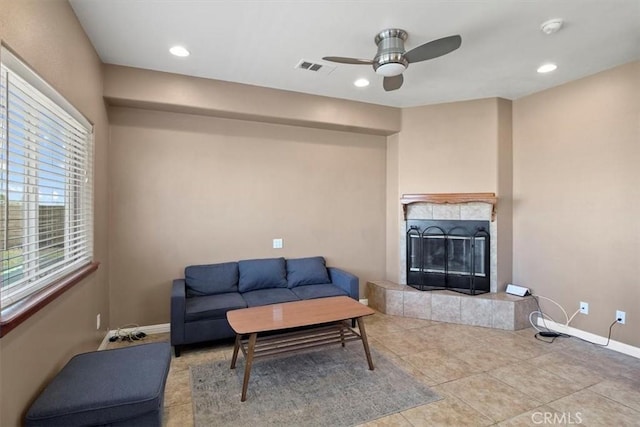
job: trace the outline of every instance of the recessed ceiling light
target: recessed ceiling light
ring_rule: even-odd
[[[190,52],[185,48],[181,46],[174,46],[169,49],[170,53],[176,56],[181,57],[186,57],[190,55]]]
[[[354,84],[357,87],[365,87],[369,85],[370,84],[369,80],[368,80],[364,78],[360,78],[355,81]]]
[[[542,65],[537,69],[538,74],[539,73],[548,73],[553,71],[557,69],[557,65],[552,63],[547,63]]]

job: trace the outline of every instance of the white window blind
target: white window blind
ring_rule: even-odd
[[[93,137],[91,124],[60,95],[6,49],[2,48],[0,55],[0,231],[1,268],[0,307],[6,307],[45,287],[92,260],[93,240],[93,186],[92,177]]]

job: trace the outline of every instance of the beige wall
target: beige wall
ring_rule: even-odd
[[[451,103],[404,109],[402,113],[402,130],[399,135],[399,193],[439,193],[474,192],[495,192],[497,188],[497,148],[498,134],[497,98]]]
[[[577,310],[580,301],[589,302],[590,315],[577,317],[571,325],[605,337],[617,309],[627,312],[627,325],[614,327],[612,339],[640,347],[639,320],[640,312],[640,171],[640,62],[635,62],[515,101],[513,106],[514,172],[514,281],[562,304],[570,314]],[[565,323],[556,311],[551,313],[558,321]]]
[[[405,226],[399,199],[405,193],[460,193],[508,191],[507,181],[510,171],[498,172],[502,168],[510,168],[510,132],[511,126],[510,101],[493,98],[477,100],[409,108],[402,110],[402,131],[395,137],[390,137],[387,152],[388,174],[397,174],[387,178],[388,215],[387,220],[387,255],[393,259],[387,259],[386,279],[402,282],[400,264],[400,235]],[[499,270],[498,285],[510,280],[510,270]],[[506,212],[503,227],[510,237],[510,218]],[[510,247],[505,245],[505,250],[510,262]],[[499,186],[499,176],[502,182]]]
[[[111,308],[114,327],[132,322],[146,325],[168,322],[171,279],[182,277],[185,265],[267,257],[296,257],[324,255],[329,266],[341,267],[361,277],[361,294],[367,280],[384,277],[385,264],[385,137],[176,113],[117,107],[110,109],[111,139],[110,148],[111,230]],[[272,249],[272,238],[284,238],[284,249]]]
[[[399,179],[399,168],[400,134],[395,134],[387,138],[386,169],[387,174],[386,187],[386,221],[385,225],[386,231],[386,260],[385,279],[398,281],[400,266],[399,226],[398,224],[402,215],[402,210],[399,202],[401,195],[398,181]]]
[[[513,204],[513,152],[512,101],[501,99],[497,99],[497,153],[497,192],[498,202],[496,210],[497,246],[497,279],[498,291],[503,291],[508,283],[512,281],[513,274],[512,270],[513,262],[513,220],[512,216]]]
[[[0,0],[0,39],[19,55],[95,124],[95,259],[102,263],[98,271],[70,290],[0,340],[0,426],[18,426],[24,412],[40,390],[68,359],[76,353],[97,348],[106,331],[96,331],[96,314],[101,313],[104,326],[108,325],[107,258],[107,201],[106,162],[108,130],[106,113],[102,97],[102,78],[99,60],[67,2],[60,0],[37,1],[21,0]]]
[[[315,128],[349,131],[378,135],[390,135],[400,130],[401,110],[397,108],[340,99],[235,83],[113,65],[104,65],[105,74],[104,95],[110,105],[125,106],[247,120],[262,122],[285,124]]]

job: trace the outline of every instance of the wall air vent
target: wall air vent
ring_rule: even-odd
[[[302,59],[296,64],[294,68],[315,72],[319,74],[329,74],[335,70],[335,66],[324,64],[314,62]]]

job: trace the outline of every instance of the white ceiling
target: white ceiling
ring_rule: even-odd
[[[517,98],[625,63],[640,59],[640,0],[403,0],[387,1],[341,0],[70,0],[71,5],[103,62],[340,98],[391,106],[404,107],[489,97]],[[402,28],[410,34],[405,46],[407,50],[431,40],[455,34],[462,35],[462,46],[452,53],[429,61],[411,64],[404,74],[404,86],[397,91],[385,92],[382,88],[382,77],[375,74],[371,66],[334,64],[322,61],[322,56],[344,56],[372,59],[376,52],[374,36],[384,28]],[[317,73],[293,68],[302,59],[336,67],[332,73]],[[546,35],[540,31],[540,23],[557,17],[565,19],[564,28],[556,34]],[[176,58],[167,49],[174,44],[184,45],[192,54],[187,58]],[[536,67],[547,61],[558,63],[558,70],[546,75],[537,74]],[[361,76],[370,79],[371,86],[357,89],[352,83]]]

